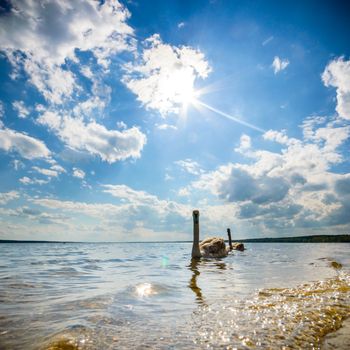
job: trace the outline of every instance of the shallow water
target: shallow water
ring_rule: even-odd
[[[309,349],[321,347],[325,335],[339,328],[344,318],[350,317],[350,267],[349,244],[248,244],[246,252],[235,252],[224,259],[190,262],[191,245],[186,243],[130,244],[0,244],[0,349],[151,349],[244,348]]]

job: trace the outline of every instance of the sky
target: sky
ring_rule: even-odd
[[[0,2],[0,239],[83,241],[129,241],[190,240],[192,236],[192,209],[200,210],[201,237],[213,235],[226,236],[226,228],[230,227],[234,239],[326,234],[342,234],[350,232],[350,43],[350,6],[347,1],[164,1],[12,0]]]

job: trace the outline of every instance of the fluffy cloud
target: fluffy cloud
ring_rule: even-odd
[[[62,117],[58,112],[46,111],[38,118],[38,122],[47,126],[56,133],[63,142],[72,149],[86,151],[93,155],[97,155],[103,160],[111,163],[129,158],[140,158],[142,150],[146,142],[146,137],[138,128],[134,127],[122,131],[116,130],[108,130],[102,125],[95,122],[90,122],[86,123],[80,118],[74,118],[66,115]]]
[[[29,59],[27,58],[24,62],[24,68],[29,77],[29,82],[37,88],[40,93],[44,96],[47,101],[54,104],[59,104],[72,95],[75,88],[78,87],[75,76],[72,72],[55,65],[50,65],[44,62],[36,62],[33,58]]]
[[[331,86],[336,88],[337,96],[337,104],[336,109],[340,117],[345,119],[350,120],[350,61],[346,61],[341,57],[330,62],[327,66],[325,70],[322,75],[322,80],[326,86]]]
[[[50,168],[52,170],[57,172],[58,173],[66,173],[66,170],[61,166],[57,164],[53,164]]]
[[[51,153],[47,147],[46,147],[45,143],[35,138],[16,131],[9,129],[5,128],[0,130],[0,148],[8,152],[14,151],[20,154],[24,158],[28,159],[41,158],[49,158]]]
[[[158,110],[161,114],[166,115],[169,113],[178,113],[187,97],[193,93],[193,89],[194,83],[197,78],[206,78],[211,70],[208,63],[205,59],[204,54],[187,46],[177,47],[163,43],[157,34],[151,37],[144,42],[145,47],[139,61],[133,64],[129,63],[124,66],[126,71],[123,79],[125,84],[133,93],[137,95],[137,98],[146,108]]]
[[[58,171],[54,169],[38,168],[40,167],[34,166],[33,165],[32,169],[39,173],[48,177],[57,177],[58,175]]]
[[[4,192],[0,193],[0,205],[3,205],[15,199],[19,198],[19,193],[16,191],[11,191],[9,192]]]
[[[190,159],[187,159],[183,160],[176,161],[173,163],[177,165],[180,167],[186,172],[193,175],[198,175],[202,173],[203,173],[203,171],[198,163],[199,162],[194,161]]]
[[[268,131],[264,133],[263,138],[266,140],[274,141],[285,145],[291,144],[299,141],[288,137],[285,130],[280,131],[272,130],[268,130]]]
[[[125,23],[131,14],[117,1],[108,0],[102,3],[88,0],[82,1],[66,1],[52,0],[46,1],[12,0],[10,11],[0,18],[0,48],[7,56],[14,68],[14,76],[23,68],[29,76],[31,82],[51,103],[60,103],[62,99],[71,95],[75,87],[75,79],[74,74],[61,66],[68,60],[77,61],[77,51],[90,51],[97,59],[98,63],[107,69],[110,56],[124,50],[133,50],[132,39],[133,29]]]
[[[100,224],[106,229],[115,231],[116,226],[126,234],[122,239],[128,239],[126,231],[137,230],[139,233],[144,232],[151,234],[155,232],[161,232],[177,231],[179,234],[184,232],[184,223],[189,226],[187,231],[191,232],[190,228],[191,220],[191,208],[173,201],[159,199],[158,197],[143,191],[137,191],[125,185],[103,185],[103,192],[110,194],[119,202],[118,204],[104,203],[89,203],[69,201],[64,201],[48,198],[30,198],[31,206],[36,206],[43,207],[56,213],[69,215],[75,213],[99,220]]]
[[[82,170],[77,168],[73,168],[73,176],[78,178],[83,179],[85,178],[85,172]]]
[[[347,224],[346,214],[348,207],[350,188],[349,174],[339,174],[331,170],[333,166],[343,162],[343,157],[338,149],[350,136],[350,127],[337,119],[329,121],[325,118],[317,117],[309,117],[303,124],[304,139],[300,140],[288,137],[285,131],[280,132],[271,130],[262,135],[265,140],[278,143],[283,148],[278,152],[250,149],[245,155],[254,161],[249,164],[230,163],[219,167],[216,171],[203,174],[192,186],[212,193],[237,208],[237,215],[242,219],[249,219],[256,224],[271,228],[284,227],[316,227]]]
[[[282,59],[277,56],[275,56],[271,66],[274,70],[275,75],[276,74],[283,70],[287,68],[287,67],[290,63],[288,59]]]
[[[251,147],[251,139],[249,135],[243,134],[240,138],[240,142],[239,147],[235,148],[235,151],[239,153],[244,153],[242,154],[249,152],[249,151]]]
[[[86,51],[91,50],[98,57],[103,59],[106,53],[119,51],[128,47],[127,38],[134,31],[125,23],[131,14],[116,0],[108,0],[101,4],[95,1],[65,1],[51,0],[47,1],[11,0],[12,7],[9,13],[1,18],[0,27],[0,36],[3,48],[10,50],[18,50],[32,54],[41,59],[46,59],[62,65],[67,57],[75,61],[76,50]]]
[[[32,184],[42,185],[46,184],[50,181],[49,180],[45,180],[33,178],[30,178],[26,176],[23,177],[19,179],[20,183],[24,184],[25,185],[34,185]]]
[[[12,105],[14,109],[18,114],[19,117],[22,118],[26,118],[29,114],[30,113],[28,109],[25,105],[23,101],[14,101],[12,104]]]
[[[163,124],[156,124],[155,127],[159,130],[177,130],[177,127],[174,125],[169,124],[165,123],[161,123]]]

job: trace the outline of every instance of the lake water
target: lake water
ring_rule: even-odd
[[[68,244],[23,244],[0,244],[0,349],[221,349],[270,349],[309,349],[321,347],[325,335],[339,328],[345,318],[350,317],[350,244],[248,244],[245,252],[234,252],[225,259],[205,260],[194,263],[190,261],[191,243]]]

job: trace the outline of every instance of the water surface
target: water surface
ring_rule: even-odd
[[[77,244],[0,244],[0,349],[7,349],[185,349],[210,348],[320,348],[326,334],[339,328],[350,312],[350,269],[349,244],[277,244],[255,243],[248,244],[246,252],[235,252],[224,259],[190,262],[191,244],[183,243]]]

